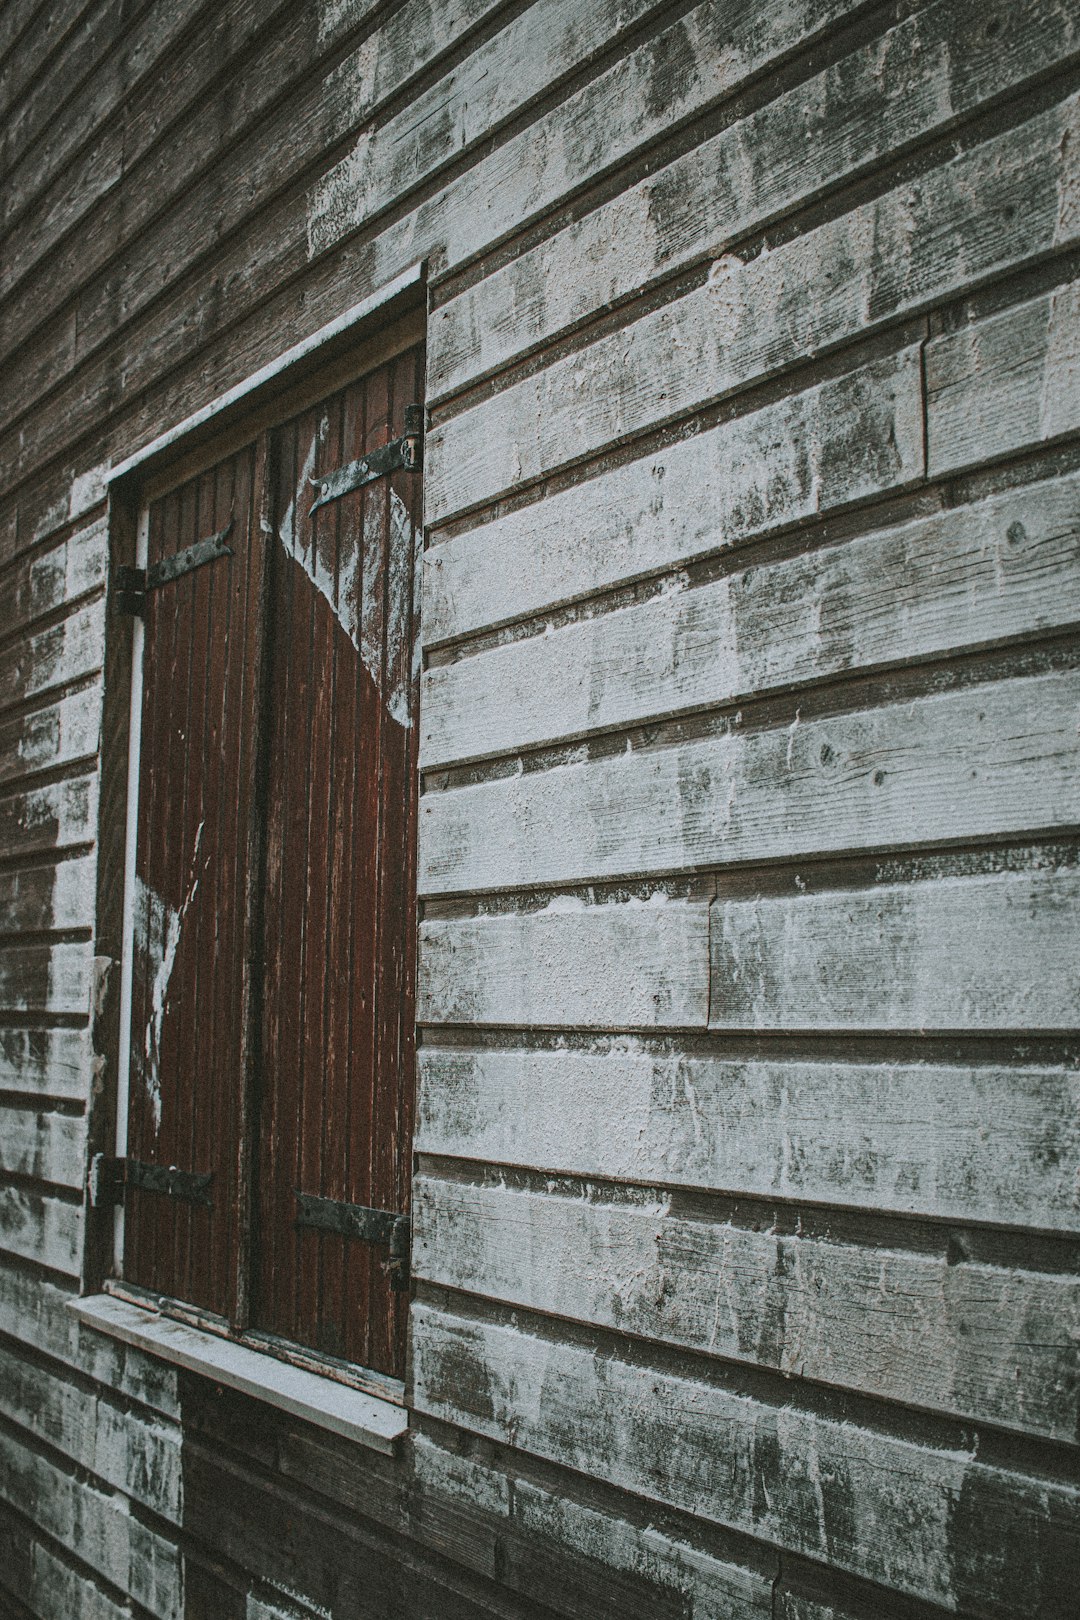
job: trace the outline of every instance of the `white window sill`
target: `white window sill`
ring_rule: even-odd
[[[315,1373],[286,1364],[273,1357],[106,1294],[70,1299],[68,1306],[78,1320],[94,1330],[133,1345],[144,1352],[211,1379],[387,1455],[394,1455],[408,1427],[408,1414],[403,1408]]]

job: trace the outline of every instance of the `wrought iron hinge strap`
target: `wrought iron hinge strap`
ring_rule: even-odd
[[[89,1181],[90,1202],[94,1208],[123,1202],[126,1189],[132,1187],[161,1194],[205,1207],[212,1207],[209,1190],[213,1180],[213,1172],[200,1173],[181,1170],[174,1166],[155,1165],[134,1159],[96,1154],[91,1161]]]
[[[402,437],[328,474],[309,479],[317,494],[309,510],[309,516],[322,506],[397,470],[418,471],[422,465],[424,410],[422,405],[408,405],[405,410],[405,431]]]
[[[410,1221],[407,1215],[307,1194],[295,1190],[299,1211],[296,1218],[296,1226],[311,1228],[374,1244],[390,1246],[388,1269],[392,1288],[396,1291],[407,1289],[409,1270]]]
[[[180,552],[161,560],[145,570],[124,565],[117,567],[114,573],[114,599],[118,610],[138,615],[144,613],[146,593],[172,582],[184,574],[225,556],[233,555],[232,548],[226,543],[233,526],[232,518],[224,528]]]

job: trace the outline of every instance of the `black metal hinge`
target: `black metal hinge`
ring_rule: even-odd
[[[391,1288],[395,1291],[405,1291],[409,1284],[410,1240],[410,1221],[407,1215],[307,1194],[294,1190],[299,1207],[295,1224],[299,1227],[313,1228],[377,1245],[389,1245],[388,1270]]]
[[[90,1204],[95,1208],[123,1202],[127,1187],[159,1193],[194,1204],[211,1207],[209,1191],[213,1178],[213,1172],[196,1173],[122,1157],[111,1157],[100,1153],[93,1156],[90,1167],[89,1184]]]
[[[146,570],[124,565],[117,566],[113,576],[113,600],[118,610],[136,615],[143,615],[147,593],[171,582],[184,574],[224,556],[234,555],[232,549],[226,542],[233,525],[231,518],[224,528],[180,552],[165,558]]]
[[[424,407],[415,403],[405,408],[405,430],[402,437],[328,474],[309,479],[317,493],[309,511],[309,516],[321,507],[394,471],[418,471],[422,464],[423,449]]]

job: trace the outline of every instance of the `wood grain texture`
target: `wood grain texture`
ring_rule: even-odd
[[[175,1419],[179,1414],[176,1368],[82,1325],[67,1307],[73,1295],[55,1282],[22,1269],[0,1265],[0,1330],[10,1341],[100,1384],[115,1398],[132,1400],[164,1417]]]
[[[0,947],[0,1003],[7,1012],[88,1015],[91,978],[91,953],[88,944],[63,942],[58,944],[8,945]]]
[[[7,608],[6,631],[12,634],[37,618],[74,603],[83,595],[103,584],[106,576],[108,553],[108,533],[106,523],[99,521],[77,531],[49,550],[19,557],[3,582],[4,597]]]
[[[0,1029],[0,1089],[51,1096],[59,1099],[84,1100],[89,1096],[92,1058],[88,1034],[82,1030],[36,1029]]]
[[[928,469],[932,476],[995,459],[1028,445],[1038,445],[1080,431],[1080,284],[1071,281],[1046,295],[930,342],[926,350]]]
[[[427,794],[421,800],[421,893],[462,892],[573,882],[896,845],[913,846],[1070,825],[1075,821],[1076,713],[1080,684],[1073,674],[1054,674],[940,694],[863,712],[801,722],[797,713],[790,727],[745,733],[736,727],[706,741],[632,750],[618,755]]]
[[[431,326],[433,402],[444,398],[673,271],[722,252],[747,235],[942,130],[986,101],[1067,60],[1080,42],[1074,12],[1061,0],[1042,0],[1025,8],[1023,22],[1011,9],[968,0],[939,0],[692,149],[512,260],[435,311]]]
[[[93,925],[96,867],[93,857],[84,857],[62,863],[0,870],[0,934],[89,928]]]
[[[650,1525],[645,1529],[519,1477],[511,1483],[501,1469],[443,1448],[422,1433],[417,1433],[412,1449],[414,1475],[424,1495],[458,1506],[458,1515],[448,1523],[448,1547],[459,1519],[481,1509],[499,1537],[491,1566],[502,1563],[502,1581],[528,1591],[543,1580],[543,1561],[556,1560],[566,1612],[663,1616],[685,1616],[685,1620],[766,1620],[771,1614],[771,1586],[761,1573],[713,1556]],[[591,1587],[585,1584],[589,1577],[574,1567],[574,1560],[587,1560],[593,1571]],[[514,1541],[526,1537],[539,1543],[530,1555]],[[647,1583],[645,1602],[653,1607],[641,1610],[641,1587]]]
[[[730,1222],[680,1218],[662,1196],[647,1191],[617,1202],[421,1177],[414,1188],[414,1270],[420,1278],[548,1315],[571,1319],[911,1405],[1072,1442],[1080,1413],[1080,1280],[975,1264],[949,1264],[945,1254],[926,1256],[750,1229]]]
[[[18,1185],[4,1182],[0,1184],[0,1252],[20,1259],[32,1261],[51,1270],[73,1278],[78,1278],[81,1259],[83,1220],[81,1208]]]
[[[93,841],[97,809],[97,781],[94,775],[86,775],[48,786],[10,794],[0,799],[0,857],[20,856],[42,851],[59,850]]]
[[[41,1615],[78,1616],[78,1620],[128,1620],[130,1610],[116,1602],[85,1571],[85,1566],[76,1567],[66,1556],[62,1557],[37,1534],[32,1534],[25,1520],[17,1521],[7,1504],[0,1504],[0,1544],[3,1548],[0,1578],[10,1609],[10,1620],[26,1620]],[[21,1600],[30,1606],[23,1609]]]
[[[454,416],[428,437],[426,516],[435,525],[639,433],[661,425],[860,335],[1075,239],[1080,217],[1073,201],[1080,101],[1074,98],[952,160],[928,174],[745,263],[733,253],[717,258],[704,285]],[[967,206],[972,195],[980,196],[977,213]]]
[[[1080,873],[1069,871],[947,879],[820,894],[715,902],[711,912],[711,1028],[912,1031],[1024,1032],[1074,1029],[1080,990],[1080,963],[1073,948],[1080,922]]]
[[[6,785],[58,767],[85,765],[93,761],[100,748],[102,699],[99,685],[91,685],[47,705],[0,724],[0,785]]]
[[[124,1496],[105,1492],[62,1469],[6,1431],[0,1435],[0,1494],[10,1500],[33,1503],[35,1517],[44,1532],[66,1547],[77,1545],[81,1561],[144,1607],[157,1620],[183,1620],[183,1580],[181,1556],[177,1547],[134,1517]]]
[[[0,1104],[0,1172],[65,1187],[81,1188],[85,1178],[85,1123],[82,1116]]]
[[[703,1028],[708,1017],[708,907],[677,902],[652,905],[634,902],[593,907],[563,901],[537,912],[421,923],[418,1020],[423,1024],[473,1024],[521,1027],[566,1025],[587,1028]]]
[[[986,1466],[968,1449],[936,1449],[789,1407],[774,1408],[715,1384],[533,1336],[507,1326],[479,1323],[418,1306],[414,1312],[414,1374],[418,1409],[665,1502],[947,1607],[980,1606],[1005,1615],[1022,1593],[1042,1614],[1061,1620],[1072,1612],[1071,1560],[1080,1502],[1076,1490]]]
[[[59,622],[32,635],[8,643],[0,652],[0,707],[31,698],[56,687],[85,678],[101,667],[104,649],[105,615],[104,601],[100,598],[74,611]]]
[[[922,468],[921,424],[911,416],[910,379],[902,362],[887,360],[727,421],[713,430],[680,440],[649,456],[594,475],[587,480],[430,546],[425,556],[424,638],[429,647],[723,550],[762,535],[868,499],[920,477]],[[506,568],[504,559],[528,548],[529,569]]]
[[[1025,637],[1080,619],[1080,480],[1068,477],[887,528],[801,557],[750,568],[690,589],[678,576],[648,600],[496,647],[425,672],[422,763],[431,767],[640,723],[829,678]],[[464,546],[442,576],[441,603],[452,597],[454,573],[479,594]],[[582,575],[587,572],[592,535],[581,546]],[[429,556],[429,578],[438,566],[438,547]],[[470,537],[488,554],[482,531]],[[696,494],[701,484],[691,478],[685,494]]]
[[[178,1523],[182,1512],[182,1485],[179,1426],[114,1403],[96,1391],[88,1391],[22,1359],[4,1346],[0,1346],[0,1414],[75,1464],[172,1523]]]
[[[1070,1068],[1019,1062],[904,1062],[743,1058],[645,1050],[628,1036],[601,1050],[421,1049],[417,1149],[422,1152],[608,1179],[950,1219],[1075,1232],[1080,1228],[1074,1181],[1080,1156],[1080,1081]]]

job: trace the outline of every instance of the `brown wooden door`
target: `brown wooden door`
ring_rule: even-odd
[[[244,956],[243,923],[252,799],[255,681],[262,547],[254,530],[256,451],[250,446],[157,501],[149,509],[147,562],[151,569],[226,527],[232,555],[218,557],[149,592],[146,598],[133,954],[128,1152],[132,1160],[212,1177],[204,1204],[130,1184],[126,1195],[125,1278],[223,1315],[233,1310],[236,1243],[237,1138],[241,1092],[240,1035]]]
[[[231,523],[232,557],[215,560],[147,594],[131,1038],[130,1159],[212,1176],[208,1204],[129,1186],[125,1232],[125,1274],[128,1280],[299,1344],[399,1377],[404,1369],[405,1300],[390,1286],[388,1246],[298,1226],[298,1194],[399,1214],[408,1211],[414,1058],[417,620],[421,484],[416,473],[394,471],[313,511],[313,480],[402,435],[406,405],[422,400],[424,355],[417,345],[155,502],[148,517],[150,566]]]
[[[413,1084],[417,669],[416,581],[420,530],[420,479],[407,472],[393,473],[311,512],[313,480],[402,435],[406,405],[422,398],[423,350],[416,347],[294,419],[272,436],[275,549],[271,594],[268,813],[264,931],[266,960],[261,1068],[256,1326],[383,1372],[403,1371],[405,1315],[401,1297],[389,1288],[387,1247],[297,1226],[298,1193],[397,1213],[408,1209]]]

